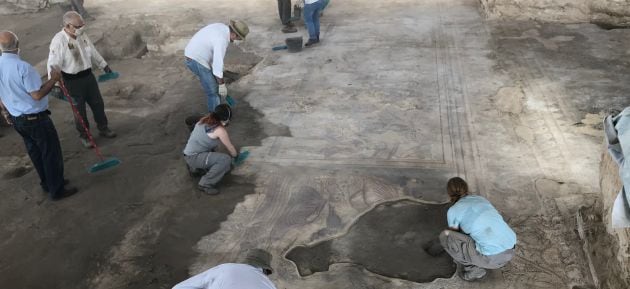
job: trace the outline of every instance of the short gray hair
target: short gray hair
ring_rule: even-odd
[[[78,18],[82,20],[83,19],[81,15],[75,11],[67,11],[63,16],[63,24],[64,26],[70,24],[74,19]]]
[[[7,33],[13,36],[9,38],[9,41],[5,43],[1,42],[0,43],[0,51],[4,52],[5,51],[14,51],[18,49],[18,46],[19,40],[16,34],[10,31],[1,31],[0,34],[4,34]]]

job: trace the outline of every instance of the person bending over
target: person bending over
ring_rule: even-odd
[[[198,170],[206,171],[198,183],[198,189],[210,195],[215,195],[219,193],[216,185],[230,169],[232,158],[238,157],[238,152],[233,145],[230,140],[226,127],[230,120],[232,115],[230,107],[226,104],[220,104],[211,112],[200,119],[195,125],[193,129],[183,152],[186,163],[191,174]],[[230,155],[223,153],[215,152],[220,143],[224,144]]]

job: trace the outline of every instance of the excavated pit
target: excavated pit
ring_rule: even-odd
[[[447,205],[425,204],[409,200],[382,203],[359,218],[344,235],[308,246],[298,246],[292,249],[286,254],[286,258],[294,262],[301,276],[308,276],[318,272],[328,271],[333,264],[349,263],[362,267],[371,272],[385,277],[403,279],[419,283],[431,282],[437,278],[450,278],[454,273],[456,268],[450,256],[444,252],[435,257],[428,254],[422,249],[425,244],[438,236],[441,231],[447,226],[446,221]]]

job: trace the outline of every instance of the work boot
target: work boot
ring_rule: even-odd
[[[110,138],[114,138],[118,135],[116,133],[112,131],[108,128],[106,128],[104,129],[99,131],[99,135],[103,137]]]
[[[203,192],[207,194],[208,195],[215,195],[219,194],[219,190],[217,189],[213,186],[204,186],[198,185],[198,189]]]
[[[75,194],[79,191],[78,190],[76,187],[64,187],[63,191],[56,196],[57,197],[52,198],[53,201],[58,201],[62,199],[66,198]]]
[[[314,45],[315,44],[319,43],[319,39],[309,39],[305,45],[305,47],[310,47]]]
[[[90,149],[94,147],[92,143],[89,140],[89,139],[82,137],[80,137],[80,140],[84,148]]]
[[[282,29],[281,31],[284,33],[294,33],[298,31],[294,26],[290,25],[285,25]]]

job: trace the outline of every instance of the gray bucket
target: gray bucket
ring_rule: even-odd
[[[293,37],[289,38],[285,38],[287,39],[285,41],[289,52],[300,52],[302,49],[303,45],[303,41],[302,37]]]

